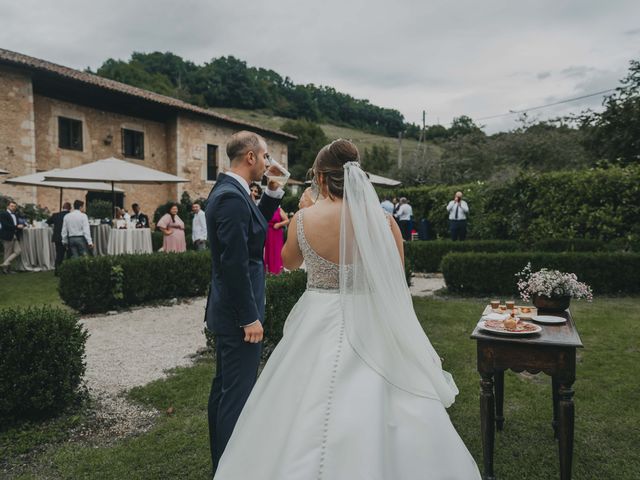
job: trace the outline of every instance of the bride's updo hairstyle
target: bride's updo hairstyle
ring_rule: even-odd
[[[343,198],[344,186],[344,164],[348,162],[359,162],[360,158],[357,148],[352,142],[342,139],[338,139],[323,147],[319,152],[315,160],[313,168],[313,173],[317,180],[322,176],[322,184],[326,186],[330,198]]]

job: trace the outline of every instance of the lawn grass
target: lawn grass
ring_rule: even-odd
[[[48,305],[63,307],[63,304],[57,291],[58,283],[58,278],[54,276],[54,271],[48,271],[44,272],[22,272],[11,275],[0,275],[0,308],[12,307]]]
[[[636,329],[640,319],[640,298],[597,299],[591,304],[574,302],[572,309],[585,349],[580,351],[575,389],[576,413],[576,431],[573,479],[578,480],[605,479],[634,480],[640,470],[639,433],[640,416],[637,406],[640,400],[640,385],[635,374],[635,367],[640,361],[640,339]],[[210,479],[206,407],[212,372],[211,361],[203,361],[190,368],[179,369],[169,378],[132,390],[129,394],[131,399],[164,411],[169,407],[175,407],[174,415],[164,414],[149,432],[105,446],[74,444],[59,444],[34,457],[30,472],[16,478],[38,478],[163,479],[167,478]],[[527,376],[510,372],[505,375],[505,430],[496,436],[495,470],[499,479],[540,480],[558,478],[557,446],[550,425],[551,416],[550,381],[545,375]],[[461,393],[449,411],[454,424],[480,466],[482,459],[479,418],[479,379],[475,366],[475,344],[469,337],[484,302],[480,300],[415,298],[416,311],[437,351],[444,359],[444,367],[453,374]]]

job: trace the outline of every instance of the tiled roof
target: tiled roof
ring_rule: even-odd
[[[187,111],[203,115],[229,123],[291,139],[298,138],[293,135],[278,130],[270,129],[221,114],[209,109],[204,108],[173,98],[92,74],[56,64],[15,52],[0,48],[0,62],[33,70],[45,72],[122,94],[132,96],[180,110]]]

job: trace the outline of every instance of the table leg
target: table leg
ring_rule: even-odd
[[[503,431],[504,419],[503,409],[504,399],[504,371],[498,371],[494,373],[494,378],[495,400],[496,422],[497,431]]]
[[[494,390],[493,373],[481,373],[481,379],[480,383],[481,387],[480,402],[481,428],[483,451],[484,472],[483,477],[484,480],[495,480],[493,464],[495,433],[495,413]]]
[[[554,433],[554,437],[557,441],[559,437],[558,434],[558,406],[559,398],[558,393],[559,383],[555,376],[552,376],[552,391],[553,413],[552,426]]]
[[[559,434],[560,480],[571,480],[574,432],[574,408],[572,382],[559,383],[558,394],[559,398],[558,411]]]

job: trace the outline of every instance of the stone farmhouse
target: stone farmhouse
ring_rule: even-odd
[[[272,156],[287,167],[287,142],[296,138],[290,134],[261,127],[169,97],[11,51],[0,49],[0,168],[8,171],[9,175],[0,175],[0,194],[12,197],[20,203],[35,203],[54,211],[58,209],[59,191],[51,188],[16,186],[3,183],[5,179],[57,168],[69,168],[109,157],[114,157],[186,178],[190,182],[176,185],[116,185],[124,191],[117,201],[128,210],[132,203],[139,203],[143,211],[151,215],[157,206],[170,200],[178,201],[185,190],[194,199],[208,196],[218,174],[230,165],[226,154],[226,142],[233,133],[240,130],[253,130],[266,138]],[[110,194],[65,189],[64,200],[110,198]]]

